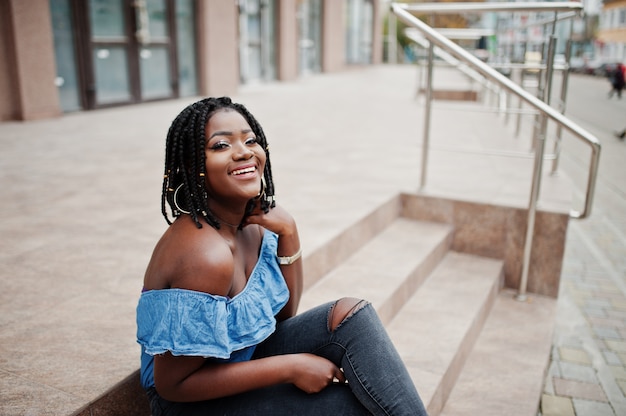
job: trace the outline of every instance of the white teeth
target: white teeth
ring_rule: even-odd
[[[253,172],[257,169],[253,166],[252,167],[244,168],[245,169],[236,170],[231,173],[234,175],[238,175]]]

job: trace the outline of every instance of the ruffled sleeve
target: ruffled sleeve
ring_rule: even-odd
[[[169,351],[174,355],[185,355],[229,359],[233,352],[256,345],[268,337],[275,329],[275,316],[288,301],[289,292],[275,257],[277,242],[277,235],[266,230],[262,244],[259,259],[244,289],[232,299],[200,292],[182,289],[153,290],[142,293],[137,308],[137,337],[145,352],[150,355],[160,354]]]

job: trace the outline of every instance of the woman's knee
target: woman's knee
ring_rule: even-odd
[[[368,302],[362,299],[346,297],[345,298],[341,298],[334,303],[329,312],[329,317],[328,321],[329,325],[329,330],[332,331],[336,330],[339,325],[356,312],[368,304]]]

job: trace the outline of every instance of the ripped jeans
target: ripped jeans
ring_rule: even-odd
[[[298,353],[312,353],[326,358],[342,368],[348,384],[331,384],[319,393],[307,394],[291,384],[281,384],[228,397],[195,403],[173,403],[160,398],[154,389],[148,390],[153,416],[176,415],[270,415],[274,416],[287,415],[311,416],[330,415],[387,415],[425,416],[427,413],[407,371],[371,304],[363,302],[358,305],[332,330],[331,322],[336,302],[330,302],[278,323],[276,331],[256,348],[253,359],[276,355]]]

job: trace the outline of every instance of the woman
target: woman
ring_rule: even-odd
[[[204,99],[185,108],[172,123],[167,138],[162,200],[162,212],[169,226],[155,248],[144,278],[144,288],[137,308],[138,342],[142,345],[141,380],[148,394],[153,415],[328,415],[426,415],[425,410],[408,374],[371,305],[358,299],[344,298],[296,315],[302,289],[302,270],[301,249],[296,225],[290,214],[274,201],[274,190],[267,142],[262,128],[244,106],[224,97]]]

